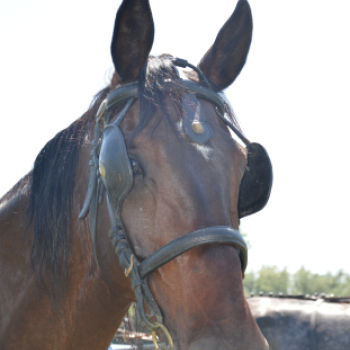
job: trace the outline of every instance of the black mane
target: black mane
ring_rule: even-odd
[[[35,161],[32,173],[32,181],[27,212],[28,228],[33,224],[34,234],[34,240],[31,253],[31,264],[44,286],[47,293],[55,300],[57,290],[60,298],[66,279],[70,242],[71,205],[74,185],[74,178],[76,166],[78,161],[80,148],[101,102],[105,99],[110,89],[108,86],[97,94],[89,109],[82,117],[60,132],[51,140],[47,143],[38,155]],[[49,289],[45,281],[48,277],[51,286]]]

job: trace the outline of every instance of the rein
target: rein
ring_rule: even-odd
[[[85,201],[79,217],[83,220],[90,211],[90,232],[93,245],[95,259],[99,267],[96,249],[96,229],[98,204],[101,203],[104,191],[106,190],[109,215],[112,227],[108,234],[110,238],[120,265],[124,270],[127,277],[131,280],[136,299],[137,310],[144,324],[152,333],[153,341],[156,349],[160,349],[156,336],[156,331],[161,329],[168,340],[169,349],[173,349],[173,341],[171,335],[164,325],[161,312],[149,288],[147,281],[147,276],[176,257],[195,247],[211,244],[219,244],[232,245],[240,251],[241,266],[243,275],[247,265],[247,246],[240,232],[232,227],[224,226],[217,226],[200,229],[186,234],[168,243],[140,262],[128,241],[126,232],[120,215],[123,201],[132,188],[133,184],[133,172],[128,158],[123,134],[119,126],[138,95],[138,82],[133,82],[114,89],[101,104],[96,116],[96,121],[90,165],[90,175],[88,189]],[[213,104],[217,114],[246,145],[251,144],[225,116],[225,107],[223,98],[212,90],[209,83],[203,73],[196,67],[181,59],[172,59],[173,64],[184,68],[188,66],[194,69],[202,80],[207,84],[208,88],[188,80],[178,79],[184,90]],[[207,128],[205,120],[192,120],[193,139],[200,136]],[[116,106],[125,102],[126,103],[116,120],[112,124],[110,121]],[[146,314],[144,303],[151,312]],[[206,138],[211,136],[209,128]],[[153,317],[157,321],[150,321]]]

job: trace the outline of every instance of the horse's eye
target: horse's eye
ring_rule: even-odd
[[[142,174],[142,170],[141,168],[135,159],[131,158],[130,160],[133,171],[134,176],[135,175],[140,174]]]

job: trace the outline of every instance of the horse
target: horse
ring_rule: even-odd
[[[250,6],[246,0],[239,0],[234,11],[197,67],[184,60],[168,55],[150,56],[154,35],[154,25],[149,0],[123,0],[117,12],[111,45],[111,53],[115,71],[108,86],[96,95],[87,112],[48,142],[37,156],[32,171],[23,178],[0,200],[0,273],[1,283],[0,306],[0,346],[1,350],[24,349],[106,350],[132,302],[136,302],[138,311],[144,323],[152,333],[155,346],[174,350],[223,349],[267,350],[268,345],[252,315],[244,295],[242,280],[247,263],[247,247],[238,229],[240,219],[263,208],[268,201],[272,182],[272,169],[268,155],[263,147],[248,140],[242,133],[222,92],[227,87],[232,84],[244,66],[252,39],[252,18]]]
[[[261,330],[268,342],[271,350],[327,350],[331,349],[344,350],[349,349],[350,341],[350,299],[329,297],[312,298],[302,295],[299,296],[261,297],[256,297],[248,298],[248,303],[253,314]]]

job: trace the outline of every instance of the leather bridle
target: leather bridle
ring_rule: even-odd
[[[110,92],[97,113],[94,139],[93,144],[90,175],[88,190],[85,202],[79,218],[83,219],[90,211],[90,230],[94,251],[95,259],[99,266],[96,249],[96,228],[98,203],[102,201],[101,192],[106,188],[109,214],[112,228],[109,233],[112,243],[121,266],[132,283],[132,287],[136,298],[137,310],[146,327],[152,331],[155,347],[159,348],[156,338],[155,330],[162,329],[168,340],[170,350],[173,346],[173,342],[169,332],[164,326],[161,312],[149,288],[147,281],[147,276],[157,269],[178,256],[195,247],[211,244],[219,244],[232,245],[239,250],[243,275],[247,265],[247,246],[240,232],[234,228],[226,226],[217,226],[200,229],[186,234],[166,244],[141,262],[135,254],[129,242],[121,217],[121,209],[123,201],[132,188],[133,182],[133,174],[128,162],[124,138],[119,126],[133,103],[138,96],[138,81],[115,88]],[[188,92],[208,101],[214,105],[217,114],[246,145],[250,143],[225,115],[225,107],[223,98],[212,90],[204,75],[198,68],[191,65],[185,60],[172,59],[174,66],[184,67],[189,66],[197,71],[198,75],[208,84],[208,88],[187,80],[179,79],[181,86]],[[116,186],[113,179],[109,179],[108,171],[117,165],[109,163],[110,158],[117,162],[119,181]],[[114,122],[110,122],[116,106],[122,103],[127,103]],[[144,302],[150,311],[149,315],[145,312]],[[154,316],[157,321],[150,321]],[[112,152],[112,157],[108,156]]]

